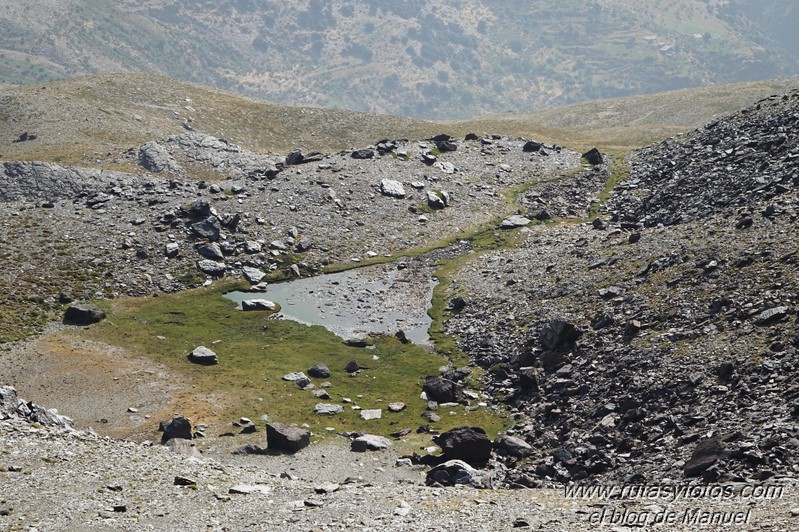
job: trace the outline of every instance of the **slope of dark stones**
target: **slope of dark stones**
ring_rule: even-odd
[[[532,228],[519,250],[489,253],[472,261],[452,280],[450,297],[462,297],[470,304],[448,318],[447,330],[459,339],[459,346],[487,371],[488,393],[512,407],[516,424],[508,433],[525,440],[535,449],[531,458],[500,457],[497,469],[505,471],[506,485],[535,485],[548,481],[620,482],[703,481],[770,481],[799,473],[799,409],[794,409],[799,373],[796,289],[799,284],[795,225],[797,193],[790,178],[795,157],[789,140],[775,148],[732,159],[724,165],[725,180],[708,183],[709,197],[702,194],[702,174],[666,174],[658,165],[711,170],[721,164],[712,158],[713,134],[723,143],[737,139],[766,139],[793,120],[794,95],[774,98],[678,141],[674,140],[643,150],[633,158],[633,176],[610,202],[619,219],[602,223]]]
[[[799,90],[784,95],[767,98],[755,105],[696,130],[685,137],[673,138],[641,150],[634,159],[630,178],[618,186],[615,196],[609,205],[610,211],[625,221],[640,222],[647,226],[666,225],[703,219],[716,214],[729,216],[744,224],[743,218],[768,211],[772,216],[790,208],[791,191],[799,185],[799,140],[795,137],[799,124]]]

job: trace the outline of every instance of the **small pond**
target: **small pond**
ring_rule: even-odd
[[[395,265],[380,265],[349,270],[342,272],[298,279],[269,285],[267,292],[230,292],[224,296],[239,303],[249,299],[266,299],[282,306],[279,316],[307,324],[323,326],[335,334],[345,339],[362,338],[371,333],[393,334],[400,330],[404,331],[409,340],[418,344],[429,344],[428,330],[432,321],[427,312],[431,305],[433,289],[438,282],[429,278],[415,279],[412,272],[397,269]]]

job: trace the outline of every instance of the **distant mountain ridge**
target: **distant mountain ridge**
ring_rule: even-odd
[[[455,119],[506,111],[528,112],[590,99],[622,96],[710,84],[784,77],[799,73],[798,39],[792,29],[799,13],[793,2],[782,0],[544,0],[532,3],[515,0],[453,0],[449,1],[267,0],[60,0],[56,2],[33,0],[22,4],[9,2],[0,9],[0,83],[35,83],[90,73],[132,71],[163,74],[192,81],[207,83],[285,103],[387,113],[430,119]]]

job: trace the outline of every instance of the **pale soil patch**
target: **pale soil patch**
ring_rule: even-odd
[[[189,377],[172,372],[165,366],[132,351],[83,338],[80,330],[54,325],[43,335],[32,341],[17,345],[0,356],[0,382],[14,386],[22,397],[47,408],[56,407],[60,413],[73,419],[79,429],[90,427],[102,435],[138,440],[157,438],[158,421],[170,419],[175,414],[185,415],[195,423],[211,423],[216,421],[215,413],[230,407],[230,399],[216,394],[205,394],[194,387]],[[128,412],[129,407],[138,412]]]

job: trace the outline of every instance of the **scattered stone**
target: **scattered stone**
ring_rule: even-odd
[[[276,422],[272,422],[266,424],[266,434],[268,449],[272,451],[292,453],[295,453],[310,445],[310,432],[301,428]]]
[[[216,353],[210,349],[204,346],[197,346],[188,356],[188,358],[191,362],[202,365],[213,365],[218,364],[219,361]]]
[[[500,227],[502,229],[512,229],[526,226],[530,224],[532,220],[528,218],[521,215],[512,215],[502,220]]]
[[[445,457],[456,460],[462,460],[470,464],[481,464],[486,462],[491,458],[492,443],[486,434],[484,430],[478,427],[458,427],[433,438],[433,442],[437,444],[442,450]]]
[[[251,299],[242,301],[241,305],[243,311],[274,311],[277,307],[275,303],[271,301],[264,299]]]
[[[260,269],[246,266],[242,268],[242,273],[246,280],[252,285],[257,285],[267,274]]]
[[[308,380],[308,378],[304,372],[293,372],[283,376],[281,380],[293,382],[304,381]]]
[[[243,495],[258,494],[268,494],[272,491],[271,487],[262,484],[252,485],[240,484],[230,488],[229,491],[230,494],[239,494]]]
[[[590,164],[594,166],[603,164],[604,162],[603,156],[597,148],[593,148],[587,152],[582,154],[582,158],[586,160]]]
[[[309,368],[308,373],[309,376],[315,378],[327,378],[331,376],[331,372],[327,366],[323,363],[319,363]]]
[[[334,415],[343,412],[343,407],[340,405],[327,404],[323,403],[319,403],[314,407],[314,412],[319,415]]]
[[[352,374],[357,372],[363,369],[357,362],[358,361],[353,360],[353,361],[348,362],[344,369],[348,373]]]
[[[393,402],[388,404],[388,411],[396,413],[405,410],[406,406],[406,404],[401,402]]]
[[[383,179],[380,183],[380,192],[385,196],[393,197],[398,198],[404,198],[406,194],[405,190],[403,186],[399,181],[388,179]]]
[[[358,452],[375,451],[385,449],[393,445],[390,439],[380,436],[366,434],[358,437],[353,440],[351,444],[351,451]]]
[[[186,418],[182,416],[178,416],[168,421],[161,422],[159,426],[159,431],[163,432],[162,437],[162,444],[172,439],[179,439],[192,440],[192,431],[191,422]]]
[[[425,378],[423,390],[429,399],[441,403],[458,403],[465,402],[465,398],[462,391],[456,383],[440,376],[429,376]]]
[[[63,323],[69,325],[76,325],[81,326],[90,325],[101,321],[106,318],[105,312],[99,308],[90,305],[78,304],[71,304],[66,310],[63,319]]]
[[[361,419],[368,420],[380,419],[382,416],[382,409],[367,409],[360,411],[360,415]]]
[[[211,260],[202,260],[197,262],[197,268],[204,273],[211,276],[215,277],[219,277],[223,276],[226,270],[226,265],[222,262],[218,262]]]
[[[427,473],[426,480],[427,485],[453,486],[462,485],[480,489],[492,488],[492,480],[491,475],[487,472],[479,471],[464,461],[460,460],[450,460],[434,467]]]
[[[693,452],[690,458],[685,464],[683,469],[686,477],[692,477],[699,476],[715,463],[724,457],[726,453],[721,441],[717,438],[709,438],[698,443]]]

